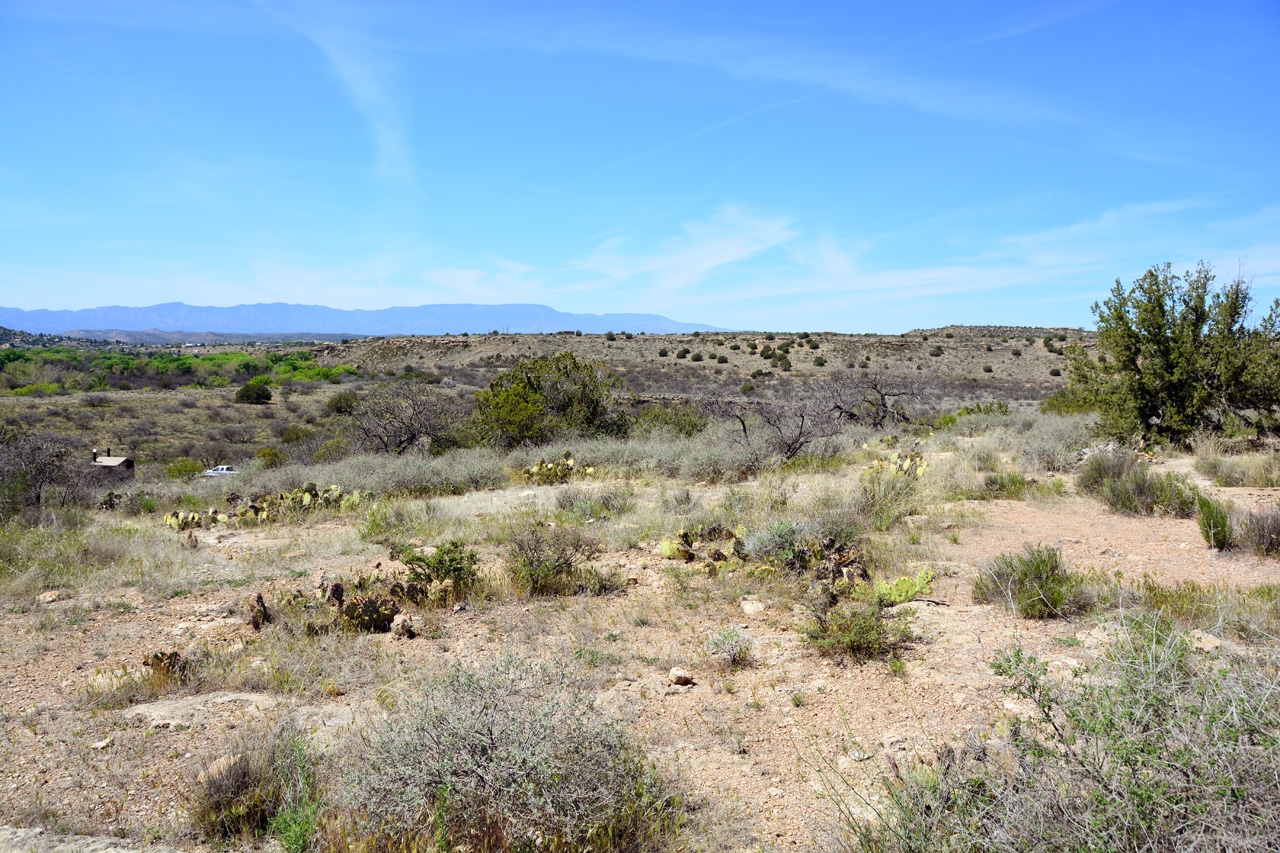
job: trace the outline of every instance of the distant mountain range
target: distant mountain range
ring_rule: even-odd
[[[595,333],[628,331],[655,334],[722,330],[708,325],[679,322],[654,314],[573,314],[534,304],[443,304],[368,310],[344,310],[322,306],[276,303],[214,307],[167,303],[145,307],[112,306],[75,310],[27,310],[0,307],[0,325],[33,333],[62,334],[101,339],[142,340],[162,332],[167,338],[187,329],[189,334],[209,333],[296,339],[311,335],[354,336],[467,333],[477,334],[496,330],[513,333],[548,333],[567,330]]]

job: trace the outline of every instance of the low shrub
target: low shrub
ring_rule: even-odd
[[[1197,495],[1197,520],[1203,538],[1210,547],[1223,551],[1232,549],[1235,544],[1235,532],[1233,527],[1229,505],[1204,495]]]
[[[430,849],[486,851],[530,850],[631,851],[652,847],[679,826],[681,806],[638,744],[594,706],[591,693],[563,672],[542,668],[507,657],[476,672],[457,664],[448,674],[426,683],[422,696],[376,731],[357,769],[347,775],[347,802],[357,831],[369,837],[368,849],[420,849],[419,839],[431,839]]]
[[[1092,606],[1094,599],[1084,585],[1082,576],[1067,569],[1063,562],[1061,551],[1053,547],[1028,544],[1023,553],[998,555],[982,568],[972,587],[973,599],[980,603],[998,603],[1017,613],[1021,618],[1044,619],[1069,616],[1085,612]]]
[[[234,399],[235,403],[244,404],[262,405],[269,403],[272,398],[272,392],[266,384],[251,382],[237,390]]]
[[[748,665],[751,661],[752,642],[750,637],[734,627],[727,627],[714,632],[708,637],[705,646],[708,653],[725,661],[730,667],[739,668]]]
[[[550,527],[535,521],[511,539],[507,547],[505,567],[514,585],[523,592],[530,595],[569,594],[583,591],[601,591],[604,579],[597,574],[583,571],[583,564],[598,554],[603,546],[596,540],[571,527]]]
[[[1273,507],[1266,510],[1248,512],[1241,519],[1237,536],[1241,545],[1259,556],[1280,557],[1280,509]]]
[[[259,836],[269,832],[278,836],[285,850],[300,853],[308,848],[319,811],[316,768],[318,761],[304,734],[291,721],[279,724],[263,739],[244,738],[239,747],[211,764],[200,773],[187,797],[186,807],[190,818],[198,831],[207,839],[220,840]]]
[[[1134,515],[1150,515],[1159,514],[1188,519],[1196,513],[1197,491],[1182,477],[1171,473],[1157,474],[1128,451],[1117,450],[1092,454],[1085,462],[1077,478],[1077,485],[1080,490],[1099,499],[1115,512]]]
[[[847,657],[859,662],[883,656],[895,650],[912,637],[908,622],[909,612],[895,609],[887,610],[873,602],[844,599],[828,609],[820,609],[814,613],[813,620],[801,628],[803,639],[826,656]]]
[[[1006,853],[1025,851],[1141,851],[1228,850],[1255,853],[1274,850],[1280,829],[1280,694],[1273,655],[1203,657],[1193,651],[1188,638],[1159,617],[1146,614],[1121,625],[1119,639],[1090,677],[1066,682],[1050,676],[1048,665],[1017,647],[1001,654],[992,668],[1007,681],[1009,693],[1031,703],[1031,717],[1015,721],[1006,740],[971,738],[961,746],[941,745],[932,754],[891,761],[870,821],[860,815],[860,805],[870,805],[861,775],[849,774],[834,757],[817,759],[818,776],[838,815],[835,848],[845,851],[969,853],[976,850]]]
[[[431,554],[410,553],[405,547],[392,547],[390,555],[400,560],[408,567],[408,581],[425,584],[450,582],[455,596],[462,595],[476,583],[479,555],[469,548],[464,540],[454,538],[439,544]]]

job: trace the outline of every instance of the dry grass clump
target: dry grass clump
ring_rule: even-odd
[[[1195,468],[1221,487],[1235,487],[1246,486],[1258,488],[1271,488],[1280,487],[1280,452],[1230,456],[1224,455],[1224,444],[1210,436],[1200,436],[1192,443],[1196,454]]]
[[[188,816],[199,833],[207,839],[220,842],[232,839],[250,840],[268,833],[277,836],[286,852],[299,853],[308,849],[320,810],[317,770],[319,759],[296,724],[287,719],[274,726],[264,739],[255,731],[244,737],[235,749],[211,763],[199,774],[185,798]]]
[[[590,696],[569,674],[506,657],[475,672],[456,665],[449,673],[426,684],[421,695],[377,731],[347,777],[345,825],[339,839],[345,848],[380,850],[423,847],[421,841],[432,840],[431,849],[587,851],[629,851],[662,848],[679,827],[682,806],[641,749],[620,726],[595,709]]]
[[[857,816],[857,803],[869,804],[862,789],[831,760],[820,761],[818,771],[838,815],[829,849],[885,853],[982,850],[1003,853],[1106,850],[1163,853],[1191,850],[1271,851],[1280,835],[1280,684],[1274,647],[1249,656],[1219,657],[1194,652],[1188,637],[1159,615],[1144,613],[1120,623],[1118,638],[1107,658],[1089,677],[1064,683],[1050,676],[1048,666],[1018,647],[1001,653],[993,668],[1008,680],[1008,692],[1031,702],[1036,712],[1015,724],[1006,741],[971,738],[960,748],[948,744],[906,763],[891,760],[875,822]]]
[[[1114,512],[1133,515],[1168,515],[1181,518],[1192,517],[1196,511],[1196,490],[1182,477],[1171,473],[1155,474],[1131,452],[1118,449],[1094,453],[1087,458],[1077,476],[1077,486],[1083,492],[1098,498]]]

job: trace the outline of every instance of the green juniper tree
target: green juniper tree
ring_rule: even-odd
[[[1250,326],[1250,285],[1240,277],[1223,286],[1215,286],[1212,268],[1202,261],[1195,271],[1176,276],[1168,263],[1151,268],[1128,289],[1117,280],[1109,299],[1094,305],[1100,357],[1094,360],[1077,341],[1067,350],[1071,395],[1096,405],[1103,431],[1115,437],[1182,441],[1197,429],[1249,428],[1270,430],[1275,424],[1275,410],[1280,401],[1280,299],[1259,323]]]

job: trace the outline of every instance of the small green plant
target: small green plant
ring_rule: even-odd
[[[169,479],[191,482],[201,477],[205,469],[204,465],[197,460],[186,458],[182,458],[167,466],[166,473]]]
[[[826,656],[847,656],[856,661],[863,661],[883,655],[909,639],[911,634],[907,621],[908,614],[898,611],[887,613],[873,602],[850,600],[839,602],[828,609],[815,612],[813,621],[801,628],[804,639]]]
[[[801,693],[792,693],[790,696],[790,700],[793,707],[801,707],[806,704],[806,697]]]
[[[1202,494],[1197,496],[1197,521],[1203,538],[1209,546],[1220,551],[1231,550],[1235,544],[1235,533],[1232,523],[1230,507],[1225,503]]]
[[[993,366],[989,364],[983,365],[982,370],[985,373],[993,373]]]
[[[408,568],[408,581],[424,584],[451,582],[454,596],[461,595],[476,583],[479,554],[469,548],[465,541],[455,538],[446,541],[437,546],[434,552],[428,555],[410,552],[405,546],[391,547],[392,556],[405,563]]]
[[[1081,576],[1068,570],[1063,561],[1061,551],[1053,547],[1028,544],[1022,554],[1002,554],[992,559],[973,582],[973,599],[980,603],[999,603],[1014,611],[1022,618],[1043,619],[1072,616],[1086,611],[1092,607],[1094,598],[1085,587]]]
[[[746,666],[751,662],[751,652],[752,642],[750,637],[734,627],[726,627],[711,633],[706,642],[706,649],[709,654],[722,658],[730,667],[739,668]]]

